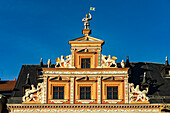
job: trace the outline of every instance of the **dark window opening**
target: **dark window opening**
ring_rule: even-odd
[[[107,89],[107,99],[118,99],[118,87],[116,86],[110,86],[112,87],[108,86]]]
[[[166,69],[165,72],[166,75],[169,75],[169,71],[170,71],[169,69]]]
[[[90,58],[82,58],[81,61],[81,68],[90,68]]]
[[[91,87],[80,87],[80,99],[91,99]]]
[[[53,86],[53,99],[64,99],[64,87],[59,87]]]

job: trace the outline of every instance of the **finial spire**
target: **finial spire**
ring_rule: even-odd
[[[43,59],[41,58],[40,62],[40,66],[43,67]]]
[[[145,72],[144,71],[143,80],[141,84],[141,88],[144,89],[148,88],[149,86],[148,82],[147,81],[147,73]]]
[[[130,67],[129,56],[127,56],[126,63],[125,67]]]
[[[167,67],[169,65],[168,61],[168,57],[166,55],[166,59],[165,64]]]
[[[48,63],[47,64],[49,69],[51,66],[51,59],[48,59]]]
[[[30,80],[30,76],[28,72],[26,82],[25,81],[25,86],[30,86],[31,84]]]

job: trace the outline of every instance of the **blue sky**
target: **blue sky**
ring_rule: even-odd
[[[46,64],[48,59],[50,59],[54,62],[57,57],[68,55],[70,54],[70,47],[68,43],[69,40],[83,36],[81,30],[84,28],[82,20],[88,12],[90,5],[95,6],[96,11],[91,13],[93,18],[90,22],[92,32],[91,36],[104,40],[105,42],[102,53],[106,55],[112,54],[110,55],[118,57],[117,63],[129,56],[131,62],[151,62],[164,63],[166,55],[170,57],[170,8],[170,0],[88,0],[84,1],[80,0],[0,0],[0,61],[0,78],[3,80],[12,80],[16,77],[17,78],[23,64],[39,64],[41,56]]]

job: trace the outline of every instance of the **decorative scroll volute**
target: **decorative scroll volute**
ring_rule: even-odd
[[[146,90],[140,91],[139,89],[139,85],[136,86],[136,88],[134,88],[134,84],[132,83],[130,83],[129,86],[130,90],[129,95],[130,103],[149,103],[149,97],[146,96],[146,95],[148,92],[148,87]]]
[[[43,85],[42,83],[38,83],[37,88],[34,87],[34,85],[31,85],[31,89],[27,89],[25,90],[25,94],[22,98],[23,103],[29,103],[34,102],[41,103],[42,99],[42,94],[43,90],[42,92],[43,88],[42,89]]]

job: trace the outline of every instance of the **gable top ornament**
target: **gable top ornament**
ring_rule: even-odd
[[[84,29],[82,30],[82,34],[86,35],[84,36],[89,36],[91,33],[91,29],[89,29],[90,24],[89,21],[90,19],[91,21],[92,17],[90,13],[88,14],[90,15],[86,14],[86,17],[81,20],[84,22]],[[87,38],[86,38],[87,40],[89,39]]]
[[[89,17],[87,13],[86,16],[86,17],[81,20],[85,23],[84,24],[85,28],[83,29],[89,29],[90,23],[89,25],[89,20],[93,19],[92,18],[91,14],[89,12]]]

